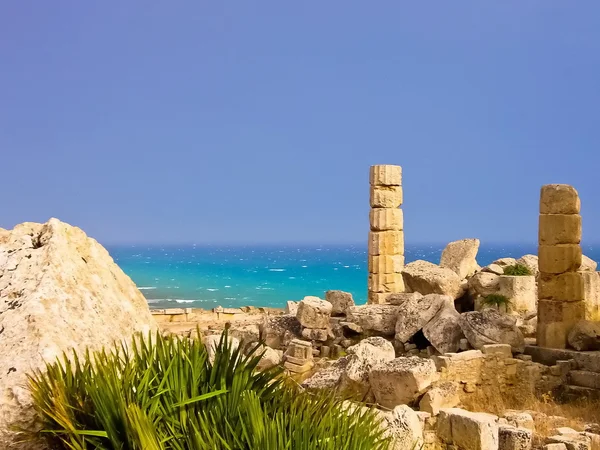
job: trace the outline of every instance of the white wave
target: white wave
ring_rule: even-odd
[[[220,290],[217,288],[207,288],[206,290],[212,292]]]
[[[300,266],[303,268],[307,268],[309,266],[305,265]]]
[[[275,268],[273,269],[269,269],[269,271],[274,272],[284,272],[287,270],[285,269],[279,268]]]
[[[224,288],[231,288],[231,286],[229,285],[225,285]]]
[[[174,300],[178,303],[192,303],[196,301],[197,300],[189,300],[179,299]]]
[[[153,290],[158,288],[153,286],[149,286],[147,287],[138,287],[138,290]]]

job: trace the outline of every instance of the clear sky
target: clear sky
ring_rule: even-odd
[[[53,216],[79,226],[104,243],[164,243],[365,242],[368,230],[368,169],[371,164],[400,164],[404,170],[406,242],[441,242],[476,236],[488,242],[536,242],[539,189],[545,183],[571,183],[581,194],[585,242],[600,242],[600,1],[531,0],[410,2],[388,1],[147,1],[42,1],[20,0],[0,2],[0,227],[9,228],[22,221],[44,221]]]

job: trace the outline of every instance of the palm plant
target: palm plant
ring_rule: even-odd
[[[246,355],[230,346],[226,330],[217,348],[214,362],[210,363],[205,347],[200,341],[155,335],[134,338],[130,345],[121,345],[95,353],[64,355],[60,360],[33,374],[29,381],[34,403],[43,423],[41,434],[53,448],[76,450],[98,449],[141,450],[219,450],[344,449],[348,450],[385,449],[388,443],[373,411],[345,411],[340,400],[300,391],[296,386],[286,382],[279,367],[258,371],[257,366],[262,355],[257,353],[258,345]]]

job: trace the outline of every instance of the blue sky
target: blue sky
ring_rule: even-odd
[[[547,183],[571,183],[581,194],[585,243],[600,242],[600,198],[597,179],[600,162],[600,3],[596,1],[566,1],[352,2],[257,2],[39,1],[19,0],[0,4],[0,227],[9,228],[22,221],[44,221],[53,216],[79,226],[104,243],[151,242],[243,243],[286,242],[365,242],[368,229],[368,169],[371,164],[401,164],[404,169],[406,243],[440,242],[475,236],[487,242],[536,242],[539,187]]]

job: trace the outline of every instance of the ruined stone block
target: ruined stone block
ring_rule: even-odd
[[[548,274],[541,271],[538,281],[539,298],[557,301],[579,301],[584,300],[584,282],[582,274],[578,272],[568,272],[560,274]]]
[[[538,303],[537,345],[541,347],[556,348],[562,349],[566,348],[568,334],[571,329],[577,322],[585,317],[585,304],[583,301],[571,302],[565,302],[540,299]]]
[[[385,255],[373,256],[369,255],[368,258],[368,272],[371,274],[399,273],[403,270],[404,266],[404,256],[400,255],[387,256]]]
[[[571,185],[557,184],[549,184],[551,185],[546,185],[541,188],[540,205],[540,214],[580,214],[580,200],[577,191]]]
[[[368,255],[404,255],[404,231],[387,231],[373,232],[373,231],[369,233],[368,246]]]
[[[569,244],[580,244],[582,235],[582,220],[580,215],[576,214],[543,214],[539,216],[539,243],[546,245]]]
[[[550,245],[539,245],[538,251],[539,259],[539,271],[550,274],[556,274],[577,271],[581,265],[582,259],[582,251],[580,245],[574,244]]]
[[[370,167],[370,184],[376,186],[402,186],[402,170],[401,166],[393,165],[375,165]]]
[[[586,306],[586,320],[600,321],[600,272],[580,272],[584,287],[584,298]]]
[[[530,311],[535,311],[536,307],[537,294],[536,287],[536,281],[534,276],[509,276],[503,275],[499,277],[498,293],[505,296],[509,301],[509,311],[525,312]]]
[[[401,209],[393,208],[375,208],[370,210],[370,223],[372,231],[403,231],[403,213]]]
[[[328,328],[331,314],[333,308],[332,304],[317,297],[307,296],[299,303],[296,316],[298,320],[303,327],[321,329]]]
[[[370,292],[385,293],[392,293],[404,291],[404,285],[403,278],[401,273],[371,273],[368,278],[368,289]]]
[[[332,315],[345,315],[348,308],[349,308],[355,305],[353,297],[351,293],[338,290],[330,290],[325,293],[326,301],[332,304]]]
[[[445,408],[440,410],[438,418],[438,434],[441,439],[448,444],[455,444],[459,449],[480,450],[498,450],[498,426],[496,422],[497,417],[493,415],[484,413],[476,413],[457,408]]]
[[[498,431],[499,443],[498,450],[532,450],[533,434],[531,430],[522,428],[518,428],[511,426],[501,425]]]
[[[389,303],[388,299],[389,293],[382,293],[368,291],[368,298],[367,303],[371,305],[381,305]]]
[[[302,331],[302,336],[304,339],[318,341],[323,342],[327,341],[329,329],[318,329],[304,328]]]
[[[397,208],[401,206],[403,202],[403,190],[401,186],[371,186],[370,195],[370,206],[373,208]]]

